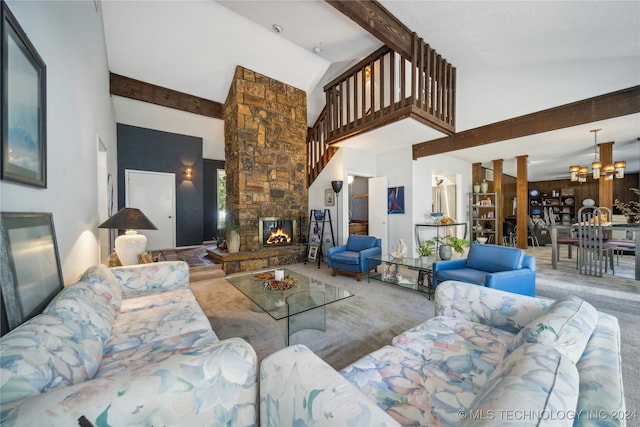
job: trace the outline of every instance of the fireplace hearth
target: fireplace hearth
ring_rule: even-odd
[[[259,219],[259,234],[261,237],[263,247],[271,247],[291,245],[297,243],[298,243],[297,228],[297,220],[284,218],[270,217],[267,218],[263,217]]]

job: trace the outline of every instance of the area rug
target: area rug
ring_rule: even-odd
[[[434,316],[434,302],[424,294],[379,282],[367,283],[366,277],[359,283],[355,278],[343,276],[332,277],[324,266],[319,270],[315,264],[296,264],[287,267],[300,273],[315,277],[327,283],[349,291],[355,296],[326,305],[326,331],[308,330],[299,331],[292,335],[290,344],[304,344],[336,369],[341,369],[372,351],[389,344],[394,336]],[[275,321],[223,278],[208,281],[196,282],[191,285],[198,301],[209,318],[215,332],[221,339],[237,336],[244,338],[253,346],[260,360],[270,354],[285,347],[286,319]]]

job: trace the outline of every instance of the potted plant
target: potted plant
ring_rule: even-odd
[[[442,260],[447,260],[451,259],[452,255],[452,250],[458,253],[462,254],[464,251],[464,246],[470,243],[465,239],[459,238],[453,235],[448,235],[442,237],[438,236],[437,238],[440,245],[439,250],[439,255]]]
[[[632,200],[627,203],[622,202],[618,199],[614,200],[614,205],[618,208],[627,219],[627,223],[632,224],[640,221],[640,203],[636,200]],[[636,188],[630,188],[630,190],[638,196],[640,196],[640,189]]]
[[[240,226],[235,220],[231,214],[227,216],[228,219],[225,225],[225,237],[226,241],[227,249],[229,253],[234,253],[239,251],[240,241]]]
[[[420,259],[421,264],[422,263],[426,263],[429,256],[433,255],[433,251],[435,242],[433,239],[429,239],[424,242],[419,246],[416,249]]]

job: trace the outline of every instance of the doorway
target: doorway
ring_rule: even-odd
[[[148,239],[147,250],[155,250],[172,249],[176,247],[176,228],[175,213],[176,209],[175,184],[175,174],[168,173],[132,170],[126,169],[125,174],[125,206],[140,209],[151,221],[157,228],[157,230],[146,230],[142,232]]]

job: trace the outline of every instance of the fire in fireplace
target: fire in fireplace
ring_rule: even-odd
[[[272,218],[260,218],[259,225],[259,232],[262,239],[263,246],[274,246],[291,245],[297,241],[297,221],[294,219]]]

